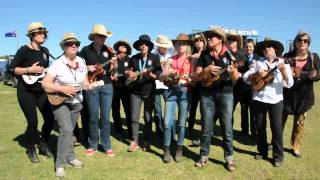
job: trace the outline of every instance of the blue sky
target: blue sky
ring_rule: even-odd
[[[127,0],[115,1],[92,0],[88,1],[72,0],[65,1],[59,0],[52,1],[34,0],[23,1],[19,0],[1,1],[0,12],[0,31],[2,34],[0,37],[0,55],[15,54],[17,47],[16,38],[5,38],[4,33],[11,31],[17,31],[18,34],[19,46],[29,43],[29,39],[25,35],[27,31],[27,27],[31,22],[38,21],[43,22],[50,32],[46,45],[54,56],[59,56],[62,52],[58,44],[59,44],[64,32],[75,32],[81,41],[81,47],[90,43],[87,37],[91,30],[93,24],[99,23],[103,24],[113,32],[113,36],[107,40],[112,46],[115,41],[124,38],[128,39],[131,44],[136,40],[140,34],[148,33],[154,41],[159,33],[174,38],[181,32],[191,33],[193,29],[207,30],[210,25],[217,25],[241,29],[258,30],[262,40],[266,36],[281,41],[286,47],[288,40],[293,39],[297,32],[302,29],[310,33],[312,37],[311,51],[320,52],[320,25],[319,23],[320,1],[314,0],[276,0],[260,1],[246,0],[248,1],[232,0],[217,1],[211,0],[186,0],[182,1],[166,0],[153,1],[149,0],[131,1]]]

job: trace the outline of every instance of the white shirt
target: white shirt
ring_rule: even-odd
[[[158,52],[158,49],[156,49],[154,53],[158,55],[161,63],[164,62],[168,61],[170,57],[171,58],[172,57],[172,53],[170,53],[171,49],[170,51],[170,47],[167,51],[167,53],[163,55]],[[164,83],[158,80],[155,80],[156,85],[156,89],[168,89],[168,87],[164,85]]]
[[[69,68],[68,63],[68,62],[65,56],[64,55],[59,58],[59,59],[55,60],[52,64],[48,69],[47,73],[55,77],[55,83],[61,85],[69,85],[77,87],[80,91],[82,91],[82,85],[86,76],[87,76],[87,68],[85,63],[83,59],[77,56],[75,60],[75,62],[79,64],[79,67],[76,69]],[[67,103],[78,103],[82,102],[83,99],[82,92],[78,93],[72,98],[65,101]]]
[[[293,86],[294,81],[293,80],[291,69],[289,64],[285,64],[286,71],[288,75],[288,82],[284,81],[281,73],[279,69],[278,69],[274,72],[275,74],[273,82],[267,84],[265,88],[260,91],[256,91],[254,90],[253,94],[253,98],[254,100],[262,102],[271,104],[275,104],[283,100],[283,87],[289,88]],[[284,62],[283,58],[279,58],[279,60],[274,62],[270,64],[267,60],[266,58],[260,58],[243,76],[244,81],[249,84],[251,84],[250,80],[247,79],[250,75],[255,73],[261,70],[268,70],[268,65],[271,69],[273,68],[279,64]]]

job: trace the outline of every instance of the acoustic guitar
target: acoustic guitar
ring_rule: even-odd
[[[206,72],[204,69],[200,74],[202,77],[203,75],[203,80],[201,81],[201,85],[204,87],[211,87],[219,81],[221,77],[220,75],[224,73],[227,69],[227,67],[226,67],[222,69],[215,74],[214,74],[211,72]],[[236,61],[238,62],[234,62],[231,66],[234,68],[242,67],[244,65],[244,61]]]

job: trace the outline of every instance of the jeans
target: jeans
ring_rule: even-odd
[[[211,135],[213,130],[214,122],[214,118],[217,112],[219,114],[219,118],[222,130],[223,144],[224,152],[224,156],[226,161],[233,161],[233,134],[232,125],[233,101],[233,92],[220,92],[222,91],[216,92],[211,90],[203,89],[202,90],[200,101],[200,109],[202,117],[202,127],[201,131],[202,131],[201,143],[200,156],[208,156],[210,150],[211,140]]]
[[[100,111],[100,118],[101,122],[100,133],[100,142],[104,151],[111,149],[110,130],[110,114],[112,102],[113,94],[113,88],[111,84],[107,84],[103,86],[102,86],[90,91],[87,91],[86,94],[87,107],[89,111],[89,123],[88,121],[89,126],[88,147],[91,149],[97,149],[99,138],[99,109]]]
[[[145,127],[144,125],[145,140],[149,141],[151,140],[152,128],[152,124],[151,117],[153,109],[154,101],[154,95],[151,95],[143,96],[135,94],[131,94],[130,99],[131,107],[130,105],[131,111],[131,120],[132,136],[133,142],[134,140],[137,144],[138,143],[139,131],[139,124],[141,105],[143,101],[144,105],[144,119]]]
[[[165,100],[166,104],[165,108],[164,129],[164,146],[170,146],[172,129],[175,124],[176,112],[176,103],[178,106],[178,121],[177,128],[178,136],[177,145],[183,145],[185,133],[185,126],[188,113],[188,107],[191,99],[191,95],[188,91],[188,87],[179,84],[169,87],[169,88],[165,93]]]
[[[155,91],[154,104],[154,121],[156,125],[156,130],[158,131],[160,131],[158,130],[163,131],[163,123],[162,106],[162,97],[164,96],[164,92],[167,90],[163,89],[158,89]]]
[[[72,137],[74,128],[77,120],[78,119],[80,114],[80,110],[82,109],[82,104],[79,103],[73,104],[66,103],[59,106],[52,106],[52,110],[54,115],[55,115],[57,123],[59,127],[59,134],[57,144],[57,155],[55,165],[56,168],[64,167],[67,163],[68,162],[75,160],[75,156]]]
[[[267,156],[268,154],[267,134],[266,129],[266,113],[268,112],[269,114],[270,124],[272,136],[272,140],[271,140],[273,148],[273,159],[276,161],[283,161],[283,140],[282,119],[283,101],[281,101],[276,104],[270,104],[257,101],[253,100],[253,106],[256,113],[257,127],[257,144],[258,152],[263,156]]]

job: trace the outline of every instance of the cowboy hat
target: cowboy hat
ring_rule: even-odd
[[[176,39],[172,40],[172,41],[174,45],[178,42],[185,42],[189,44],[190,45],[192,45],[193,41],[190,39],[189,35],[188,35],[185,33],[180,33],[177,37]]]
[[[270,39],[272,38],[267,37],[263,40],[265,41],[262,41],[256,44],[254,51],[255,53],[256,54],[261,57],[264,57],[263,51],[265,47],[273,47],[275,50],[277,57],[281,56],[284,50],[284,47],[281,42],[274,40]]]
[[[140,35],[138,40],[134,42],[133,46],[136,50],[140,51],[139,47],[140,47],[141,44],[145,44],[149,47],[149,51],[151,51],[153,49],[154,45],[151,41],[151,39],[148,35],[144,34],[142,35]]]
[[[26,35],[26,36],[30,37],[32,33],[39,32],[48,33],[48,31],[43,25],[41,22],[32,22],[28,27],[28,31]]]
[[[225,32],[222,28],[218,27],[214,27],[216,28],[213,28],[207,31],[204,31],[203,33],[208,39],[208,37],[217,36],[221,39],[223,40],[223,45],[226,41],[226,36]]]
[[[204,44],[204,48],[205,47],[207,46],[207,42],[205,37],[204,34],[199,34],[195,35],[192,39],[192,40],[194,43],[198,40],[202,40]]]
[[[61,42],[59,44],[61,48],[63,48],[66,42],[75,42],[80,44],[80,42],[76,36],[73,32],[66,32],[66,34],[65,32]]]
[[[168,48],[173,47],[172,41],[166,36],[162,35],[158,35],[157,39],[154,43],[157,47]]]
[[[242,36],[237,34],[238,33],[233,32],[231,32],[226,35],[227,41],[229,40],[233,41],[237,41],[238,50],[241,50],[243,45],[243,41]]]
[[[101,24],[95,24],[94,26],[93,24],[92,32],[89,34],[88,39],[92,41],[95,40],[92,38],[96,35],[100,35],[105,36],[108,38],[112,36],[112,32],[107,30],[105,26]]]
[[[114,44],[113,49],[116,51],[118,51],[118,48],[121,46],[125,46],[127,50],[127,55],[130,55],[132,51],[132,49],[127,40],[125,39],[123,39],[118,41]]]

